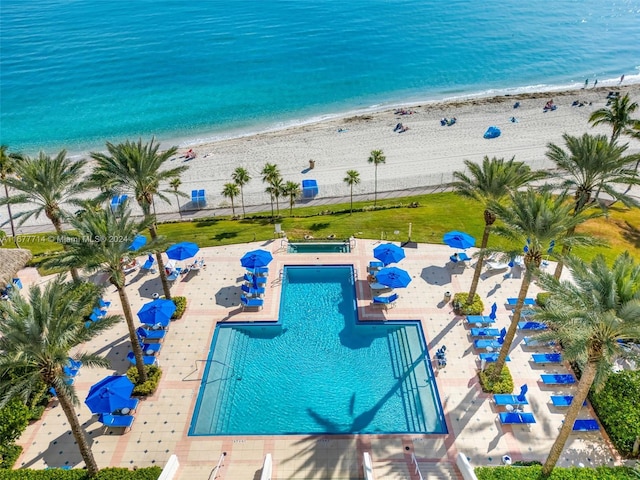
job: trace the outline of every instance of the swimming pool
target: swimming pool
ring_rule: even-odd
[[[349,242],[311,242],[309,243],[288,243],[288,253],[349,253],[351,250]]]
[[[357,321],[353,270],[351,266],[285,267],[278,324],[221,324],[216,329],[190,428],[189,435],[236,435],[388,433],[447,433],[443,413],[419,322],[385,323],[361,323]]]

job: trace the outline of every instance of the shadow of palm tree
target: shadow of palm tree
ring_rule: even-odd
[[[632,225],[626,220],[624,225],[619,225],[622,231],[623,238],[634,245],[636,249],[640,249],[640,228]]]

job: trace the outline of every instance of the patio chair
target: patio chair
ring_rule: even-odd
[[[369,264],[369,268],[370,272],[372,270],[377,271],[383,268],[384,268],[384,263],[379,261],[370,261]]]
[[[125,432],[132,427],[133,422],[135,417],[131,415],[121,415],[103,414],[99,414],[99,421],[108,427],[112,428],[116,428],[121,427],[125,429]]]
[[[105,316],[103,315],[98,315],[94,312],[93,312],[89,315],[89,319],[94,323],[98,322]]]
[[[121,405],[120,409],[110,413],[113,415],[116,416],[131,415],[137,408],[139,404],[139,398],[129,398],[126,402]]]
[[[199,191],[198,189],[197,199],[198,197],[198,206],[201,207],[206,206],[207,204],[206,197],[206,193],[204,189],[200,189]]]
[[[511,405],[528,405],[528,402],[525,396],[520,397],[519,395],[511,394],[494,394],[493,397],[495,404],[500,406]]]
[[[493,352],[489,353],[487,352],[485,353],[481,353],[480,352],[479,357],[482,362],[483,360],[488,363],[495,363],[497,360],[499,356],[499,352]],[[511,360],[509,356],[507,356],[506,359],[507,362],[510,362]]]
[[[391,308],[395,306],[395,303],[399,297],[399,294],[395,293],[387,297],[377,296],[373,296],[373,305],[380,305],[386,308]]]
[[[507,308],[514,308],[517,303],[517,298],[508,298],[506,304]],[[532,306],[536,305],[535,299],[531,298],[525,298],[524,301],[524,305],[528,306]]]
[[[568,407],[570,406],[572,402],[574,397],[569,395],[561,395],[557,396],[552,394],[551,398],[552,404],[556,407]],[[583,406],[587,405],[586,401],[584,401]]]
[[[150,255],[141,267],[141,271],[155,273],[155,265],[156,261],[154,257]]]
[[[269,268],[267,267],[256,267],[252,269],[247,269],[247,274],[255,276],[259,276],[268,277],[269,272]]]
[[[574,422],[573,431],[575,432],[596,431],[600,429],[598,422],[594,419],[579,419]]]
[[[555,341],[552,340],[547,342],[543,342],[534,337],[524,337],[523,341],[526,347],[549,347],[555,345]]]
[[[160,350],[162,346],[162,344],[158,343],[145,343],[143,338],[138,334],[137,336],[138,338],[139,344],[142,350],[142,351],[148,355],[153,355],[157,354]]]
[[[474,347],[477,349],[482,349],[491,348],[498,349],[502,347],[502,343],[500,342],[496,339],[477,339],[479,340],[474,340]]]
[[[110,301],[105,301],[104,299],[100,298],[99,301],[99,307],[103,310],[108,310],[111,305],[112,302]]]
[[[548,385],[567,384],[571,384],[576,383],[575,377],[571,374],[542,374],[541,377],[543,384]]]
[[[176,268],[172,270],[171,270],[169,274],[167,276],[167,280],[170,281],[174,281],[178,279],[182,271],[182,269],[180,268]]]
[[[532,355],[532,359],[535,364],[560,363],[562,362],[562,355],[559,353],[536,353]]]
[[[147,344],[149,341],[158,340],[163,340],[168,330],[160,329],[157,330],[147,329],[143,327],[138,327],[136,331],[138,336],[142,338]]]
[[[256,289],[257,288],[261,286],[265,286],[267,282],[267,278],[266,277],[258,276],[247,273],[246,272],[243,276],[243,280],[249,284],[254,285]]]
[[[518,322],[518,324],[517,328],[520,330],[538,330],[538,331],[547,329],[547,326],[544,324],[539,322],[527,321],[521,321],[523,322]]]
[[[514,412],[502,412],[498,415],[502,424],[532,424],[537,423],[532,413]]]
[[[278,223],[274,225],[274,237],[285,237],[285,233],[282,229],[281,224]]]
[[[158,363],[158,359],[156,356],[152,355],[143,355],[143,361],[144,365],[157,365]],[[130,351],[127,355],[127,359],[132,365],[136,365],[136,360],[133,351]]]
[[[254,288],[248,285],[244,284],[242,286],[241,284],[241,289],[245,294],[248,297],[258,297],[265,294],[265,288],[262,287]]]
[[[243,310],[247,308],[253,308],[262,309],[264,304],[264,300],[260,298],[249,298],[244,295],[241,295],[241,302],[243,309]]]
[[[467,315],[465,319],[465,322],[469,324],[492,324],[496,322],[496,319],[491,317],[492,316],[478,315]]]
[[[92,311],[92,313],[95,313],[97,317],[102,318],[106,316],[106,310],[103,310],[97,307],[94,307]]]
[[[498,337],[500,334],[499,329],[495,328],[482,328],[474,327],[476,328],[471,328],[471,336],[474,337]]]
[[[198,207],[198,190],[192,190],[191,193],[191,200],[192,204],[196,207]]]

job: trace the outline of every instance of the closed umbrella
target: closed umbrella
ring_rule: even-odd
[[[110,413],[119,410],[131,402],[130,396],[135,386],[127,376],[121,376],[110,376],[106,377],[91,387],[87,397],[85,403],[94,414],[105,413]]]
[[[475,238],[468,234],[463,232],[455,231],[450,231],[443,236],[443,240],[445,244],[453,248],[466,249],[475,246]]]
[[[404,249],[391,243],[383,244],[376,247],[373,251],[374,257],[382,262],[385,266],[392,263],[396,263],[405,258],[405,254]]]
[[[528,390],[528,388],[526,384],[525,384],[521,386],[520,394],[517,397],[518,401],[523,402],[524,402],[526,398],[525,396]]]
[[[139,249],[147,243],[147,240],[145,236],[141,235],[136,235],[131,244],[129,245],[128,250],[135,251],[139,250]]]
[[[241,259],[241,264],[243,267],[252,269],[258,267],[263,267],[269,264],[273,259],[273,258],[270,252],[261,249],[257,249],[259,250],[250,251],[245,254]]]
[[[146,304],[139,310],[137,314],[141,322],[146,324],[153,325],[159,324],[166,327],[169,323],[172,316],[176,309],[176,304],[171,300],[161,299],[157,299]]]
[[[407,272],[403,270],[396,267],[388,267],[383,269],[376,273],[376,282],[391,288],[404,288],[411,282],[411,278]]]
[[[181,242],[171,246],[167,249],[166,253],[169,259],[176,260],[183,260],[194,257],[198,253],[199,249],[198,245],[194,243],[190,242]]]

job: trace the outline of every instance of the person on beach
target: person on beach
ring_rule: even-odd
[[[623,74],[620,79],[619,84],[622,84],[623,80],[624,82],[625,75]]]
[[[593,88],[596,88],[598,81],[596,78],[594,82]]]
[[[588,77],[585,81],[583,89],[587,88],[589,80],[588,81]]]

